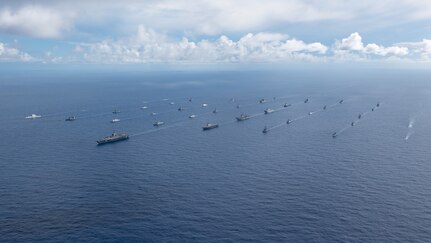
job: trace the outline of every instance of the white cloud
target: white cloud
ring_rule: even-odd
[[[94,43],[81,44],[74,48],[80,53],[83,53],[83,57],[89,62],[128,63],[171,62],[191,62],[195,63],[210,62],[267,62],[301,60],[311,60],[327,52],[328,48],[324,45],[317,42],[308,44],[300,40],[290,39],[286,34],[264,32],[255,34],[250,33],[244,36],[237,41],[232,40],[224,35],[213,41],[204,39],[197,42],[189,41],[186,37],[178,41],[173,40],[162,34],[156,32],[141,25],[138,28],[137,34],[131,38],[114,41],[105,41]]]
[[[372,43],[366,45],[362,42],[362,38],[359,33],[355,32],[348,37],[336,42],[334,48],[334,52],[339,56],[345,57],[349,56],[369,54],[379,56],[397,56],[399,57],[408,55],[409,51],[407,47],[397,46],[384,47],[384,46]]]
[[[0,31],[16,34],[26,35],[34,37],[47,38],[57,38],[61,36],[63,32],[67,30],[71,27],[71,23],[68,18],[70,17],[67,13],[39,6],[25,6],[15,11],[8,9],[4,9],[0,10]]]
[[[0,61],[25,61],[23,62],[33,61],[34,59],[32,56],[25,52],[23,52],[15,48],[9,46],[4,43],[0,42]]]

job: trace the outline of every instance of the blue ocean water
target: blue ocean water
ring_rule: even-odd
[[[216,241],[305,242],[429,242],[431,238],[431,114],[431,73],[423,71],[364,70],[341,71],[129,71],[30,70],[4,72],[0,80],[0,210],[0,242],[33,241],[87,241],[211,242]],[[130,140],[97,147],[96,141],[114,131],[130,134]],[[245,112],[253,117],[245,122],[235,122],[235,116]],[[219,123],[219,128],[203,132],[201,127],[208,122]],[[43,115],[40,119],[31,120],[23,118],[33,113]],[[156,129],[152,124],[156,121],[164,121],[166,125]],[[263,115],[264,108],[276,109],[275,113]],[[65,118],[72,115],[78,118],[73,122],[64,122]],[[122,119],[118,124],[109,123],[114,118]],[[261,133],[265,125],[271,130],[266,134]],[[119,115],[111,114],[114,109],[122,110]],[[280,110],[286,102],[293,106]],[[263,104],[257,103],[262,97],[268,101]],[[190,114],[196,114],[198,118],[188,119]],[[378,101],[382,105],[372,112]],[[290,125],[285,124],[287,119],[294,120]],[[339,134],[335,139],[331,136],[334,131]],[[364,116],[357,122],[359,113]],[[176,111],[180,105],[184,111]],[[215,108],[220,112],[213,114]]]

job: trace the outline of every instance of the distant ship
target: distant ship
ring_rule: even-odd
[[[308,103],[309,101],[308,97],[305,101],[304,99],[304,103]]]
[[[97,141],[97,144],[100,145],[106,144],[108,143],[112,143],[120,141],[129,139],[129,136],[126,134],[120,134],[114,133],[102,139]]]
[[[122,111],[116,110],[115,110],[111,113],[116,114],[118,114]]]
[[[116,123],[120,122],[120,119],[115,119],[111,120],[111,123]]]
[[[33,114],[24,118],[27,119],[33,119],[40,118],[43,116],[39,115]]]
[[[270,130],[266,127],[268,126],[265,126],[262,132],[263,133],[268,133],[269,131]]]
[[[65,121],[75,121],[76,119],[76,117],[75,116],[71,116],[67,118],[66,117]]]
[[[236,120],[239,121],[244,121],[250,119],[250,116],[247,115],[243,113],[238,117],[236,117]]]
[[[160,126],[164,125],[164,122],[160,121],[158,121],[154,123],[153,126]]]
[[[264,114],[269,114],[274,112],[274,110],[269,108],[268,108],[264,110]]]
[[[208,130],[213,129],[218,127],[220,125],[216,124],[208,123],[206,125],[201,128],[205,131],[206,130]]]
[[[289,124],[293,122],[292,120],[288,119],[286,123],[287,124]]]
[[[290,107],[292,105],[287,103],[286,103],[282,106],[285,108]]]
[[[188,117],[192,119],[197,117],[198,116],[193,114]]]

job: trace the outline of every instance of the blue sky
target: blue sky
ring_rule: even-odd
[[[361,0],[363,1],[339,0],[320,1],[316,0],[293,0],[289,1],[275,0],[246,0],[158,1],[84,1],[31,1],[19,0],[11,1],[3,0],[0,4],[0,62],[42,63],[58,63],[167,64],[184,63],[188,64],[237,63],[342,63],[346,62],[411,63],[428,63],[431,56],[431,2],[415,0],[381,1]]]

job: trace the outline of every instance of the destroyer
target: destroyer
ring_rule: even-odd
[[[274,112],[275,110],[268,108],[264,110],[264,114],[269,114]]]
[[[106,144],[109,143],[113,143],[115,142],[129,139],[129,136],[126,134],[121,134],[113,133],[111,135],[97,141],[97,144],[100,145]]]
[[[75,121],[76,119],[76,117],[75,116],[71,116],[67,118],[66,117],[65,121]]]
[[[239,121],[244,121],[250,119],[250,116],[247,115],[243,113],[238,117],[236,117],[236,120]]]
[[[164,122],[160,121],[158,121],[154,123],[153,126],[157,126],[156,127],[164,125]]]
[[[201,128],[205,131],[206,130],[208,130],[213,129],[218,127],[220,125],[216,124],[208,123],[206,125]]]
[[[33,119],[40,118],[43,116],[39,115],[33,114],[29,116],[24,117],[27,119]]]

